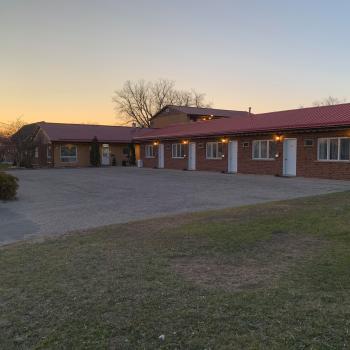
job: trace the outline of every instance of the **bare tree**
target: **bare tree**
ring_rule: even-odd
[[[319,101],[315,101],[313,102],[313,106],[317,107],[324,106],[328,106],[340,104],[347,102],[345,98],[341,99],[331,96],[327,96],[329,97],[323,98],[323,99]]]
[[[142,80],[136,82],[126,81],[122,89],[116,91],[113,99],[116,111],[121,112],[128,123],[134,122],[138,125],[144,127],[150,127],[150,120],[153,115],[164,107],[168,105],[195,106],[198,107],[209,107],[209,104],[205,104],[205,94],[196,92],[195,90],[185,91],[175,89],[175,82],[167,79],[160,79],[154,82],[146,82]]]
[[[28,124],[23,121],[21,117],[19,117],[13,121],[10,121],[6,123],[0,123],[0,136],[4,137],[7,141],[7,146],[9,151],[13,153],[14,162],[19,166],[31,167],[34,155],[35,149],[37,145],[34,141],[33,136],[35,134],[35,130],[38,128],[36,124]]]
[[[11,137],[13,135],[27,123],[23,121],[21,117],[19,117],[14,120],[15,121],[10,121],[6,123],[0,122],[0,136],[7,138]]]

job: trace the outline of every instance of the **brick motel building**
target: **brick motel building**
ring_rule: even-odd
[[[110,150],[119,155],[118,159],[123,159],[123,148],[130,144],[134,144],[138,166],[163,169],[220,171],[227,173],[260,174],[282,176],[295,176],[350,180],[350,104],[316,107],[257,114],[241,111],[175,106],[166,106],[151,119],[151,128],[137,128],[64,124],[39,123],[34,138],[37,143],[37,149],[45,153],[46,157],[41,158],[40,164],[54,166],[88,166],[88,152],[92,138],[96,136],[101,142],[101,154],[105,160],[104,164],[109,165]],[[49,155],[50,164],[44,164]]]

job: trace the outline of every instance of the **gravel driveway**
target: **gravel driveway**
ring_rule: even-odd
[[[20,179],[20,188],[17,201],[0,202],[0,245],[39,235],[51,235],[116,223],[184,212],[237,206],[347,190],[350,190],[350,182],[343,181],[321,180],[298,178],[283,178],[255,175],[234,175],[206,172],[191,172],[185,171],[112,167],[108,168],[60,169],[19,170],[11,172]]]

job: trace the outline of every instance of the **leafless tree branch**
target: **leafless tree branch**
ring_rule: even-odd
[[[319,101],[315,101],[313,102],[313,106],[317,107],[322,106],[327,106],[341,104],[346,102],[346,100],[345,98],[341,99],[331,96],[327,96],[329,97],[323,98],[323,99]]]
[[[185,91],[177,90],[175,87],[175,82],[167,79],[160,79],[154,82],[146,82],[142,80],[136,82],[126,81],[122,89],[115,91],[113,98],[116,112],[121,113],[124,119],[131,122],[134,122],[138,125],[144,127],[149,127],[151,117],[157,112],[168,105],[177,105],[186,106],[207,107],[211,105],[205,103],[205,94],[196,92],[195,90]]]

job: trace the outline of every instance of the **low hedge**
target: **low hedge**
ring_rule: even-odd
[[[10,174],[4,172],[0,172],[0,200],[9,200],[15,198],[19,184],[18,186],[18,178]]]

